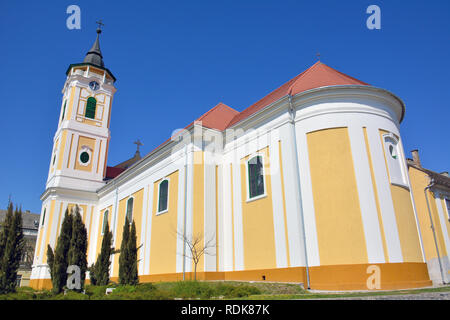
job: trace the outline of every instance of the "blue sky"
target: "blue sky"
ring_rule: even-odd
[[[333,68],[376,86],[388,89],[403,99],[406,105],[406,115],[401,127],[405,153],[418,147],[423,166],[439,172],[450,170],[449,126],[450,112],[450,24],[448,20],[450,1],[407,1],[401,0],[379,1],[283,1],[136,1],[18,1],[6,0],[0,2],[0,59],[1,63],[0,94],[1,103],[0,134],[0,209],[6,208],[9,196],[25,210],[40,212],[41,203],[39,197],[44,190],[48,172],[53,137],[56,130],[61,104],[61,92],[68,64],[81,62],[95,39],[96,19],[102,19],[105,25],[101,38],[101,48],[106,66],[117,78],[111,123],[111,136],[108,165],[114,165],[133,156],[136,147],[133,143],[138,137],[143,143],[142,154],[146,154],[169,137],[173,130],[185,126],[221,101],[240,111],[315,63],[317,51],[321,53],[322,61]],[[67,6],[77,4],[81,10],[81,30],[69,30],[66,26]],[[381,7],[381,30],[368,30],[366,8],[373,3]]]

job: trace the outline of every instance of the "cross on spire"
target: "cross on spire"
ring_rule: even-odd
[[[139,150],[140,146],[143,146],[143,143],[138,139],[133,143],[137,145],[137,151],[135,152],[139,153]]]
[[[320,63],[320,57],[321,55],[319,51],[316,55],[317,58]]]
[[[99,21],[96,21],[96,24],[98,24],[97,32],[100,33],[101,31],[101,29],[104,25],[102,22],[101,18]]]

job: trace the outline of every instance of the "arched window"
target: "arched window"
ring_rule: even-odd
[[[265,194],[264,178],[263,161],[263,157],[259,155],[255,156],[248,160],[247,164],[248,182],[248,188],[249,194],[248,192],[249,199],[251,199]]]
[[[127,218],[129,223],[133,222],[132,221],[133,207],[134,198],[129,198],[127,202],[126,217]]]
[[[106,227],[106,225],[108,221],[109,210],[105,210],[104,214],[103,215],[103,219],[102,230],[101,234],[103,235],[107,232]]]
[[[91,97],[90,96],[87,100],[85,115],[86,118],[95,119],[96,109],[96,104],[97,102],[95,98]]]
[[[158,213],[160,213],[164,212],[168,210],[168,194],[169,180],[165,179],[164,180],[160,182],[159,187]]]
[[[399,142],[397,138],[392,134],[384,135],[385,150],[386,154],[386,158],[388,166],[389,176],[392,184],[396,184],[403,185],[407,185],[407,182],[405,176],[400,150]]]
[[[42,215],[41,227],[45,226],[44,225],[46,212],[46,208],[45,207]]]
[[[63,110],[62,114],[61,121],[63,121],[65,116],[66,107],[67,99],[64,103]]]

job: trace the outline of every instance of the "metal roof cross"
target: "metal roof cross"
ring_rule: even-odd
[[[98,24],[98,29],[101,29],[104,25],[102,22],[101,18],[99,21],[96,21],[96,24]]]
[[[139,152],[139,147],[144,145],[143,144],[139,139],[136,139],[138,140],[133,143],[137,145],[137,152]]]

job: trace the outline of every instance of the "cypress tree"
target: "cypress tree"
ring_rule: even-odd
[[[87,231],[79,211],[80,211],[78,206],[75,206],[75,210],[72,211],[72,228],[70,245],[68,253],[68,265],[77,265],[80,269],[81,291],[84,286],[85,277],[87,269],[87,258],[86,254],[87,250]]]
[[[95,285],[95,284],[99,285],[106,285],[109,283],[110,277],[109,279],[110,265],[111,263],[110,258],[113,253],[114,249],[112,246],[112,233],[109,229],[108,223],[106,220],[105,232],[102,241],[101,251],[93,268],[93,273],[90,274],[93,275],[95,283],[93,283],[91,275],[91,283]]]
[[[72,232],[73,220],[72,216],[66,208],[65,216],[62,223],[60,235],[59,235],[54,255],[54,259],[52,271],[52,277],[53,293],[60,293],[63,289],[66,284],[67,280],[68,255],[72,236]]]
[[[3,269],[2,267],[3,257],[3,255],[5,250],[6,244],[8,237],[9,230],[13,222],[13,203],[9,202],[5,218],[1,227],[0,232],[0,275]]]
[[[119,260],[119,284],[129,284],[130,269],[130,265],[129,250],[128,251],[130,232],[130,224],[127,216],[125,222],[123,229]]]
[[[135,223],[134,220],[133,220],[128,241],[128,252],[129,258],[128,256],[129,262],[128,260],[129,268],[129,273],[128,284],[132,285],[136,285],[139,283],[138,274],[138,267],[137,252],[138,250],[136,242],[137,242],[136,229]]]
[[[17,274],[25,245],[22,228],[22,214],[21,209],[16,209],[13,215],[13,209],[11,202],[8,207],[7,216],[3,228],[0,242],[2,246],[0,260],[1,258],[0,267],[0,293],[4,293],[15,292]]]
[[[53,250],[49,244],[47,246],[47,265],[48,263],[51,279],[53,276],[52,277],[52,272],[54,265],[54,254]]]
[[[97,263],[92,263],[88,268],[88,270],[90,274],[90,284],[96,286],[94,285],[99,285],[98,282],[96,275],[97,271],[96,270]]]

